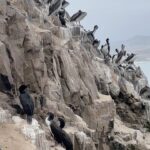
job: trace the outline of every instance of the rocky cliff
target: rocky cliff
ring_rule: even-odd
[[[55,113],[58,116],[63,116],[66,121],[66,125],[65,130],[70,136],[74,145],[74,150],[150,150],[150,136],[149,132],[150,126],[150,94],[147,79],[141,70],[136,65],[136,71],[132,72],[124,72],[120,71],[111,63],[107,63],[101,56],[98,51],[89,41],[86,35],[86,31],[81,27],[73,23],[67,22],[67,28],[61,26],[60,19],[56,16],[48,16],[48,10],[47,5],[43,0],[40,4],[32,0],[0,0],[0,92],[0,133],[3,137],[0,141],[0,148],[3,150],[7,149],[16,150],[20,150],[20,145],[24,145],[21,149],[30,150],[36,149],[41,150],[63,149],[62,145],[55,145],[55,142],[44,122],[46,113],[50,111]],[[13,104],[19,104],[18,95],[18,87],[24,83],[30,85],[30,92],[33,96],[36,108],[33,123],[31,126],[26,123],[25,120],[20,118],[12,107]],[[44,109],[40,110],[40,104],[39,99],[41,95],[45,97],[46,101]],[[6,82],[10,82],[11,88],[6,87]]]

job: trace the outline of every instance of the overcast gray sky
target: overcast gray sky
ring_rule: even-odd
[[[95,24],[99,25],[100,28],[96,36],[103,41],[105,38],[110,37],[111,42],[116,41],[120,41],[129,39],[137,35],[150,35],[150,0],[67,0],[71,3],[70,4],[67,9],[68,11],[69,9],[70,15],[71,15],[76,12],[80,9],[87,12],[88,16],[80,23],[86,27],[86,29],[91,29]]]

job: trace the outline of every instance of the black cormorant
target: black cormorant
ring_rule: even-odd
[[[68,134],[63,130],[61,129],[65,126],[62,124],[62,127],[60,122],[60,127],[54,120],[54,114],[50,112],[49,111],[48,116],[45,121],[48,126],[49,128],[50,126],[50,128],[55,140],[60,144],[62,144],[66,149],[67,150],[73,150],[73,145],[71,140]]]
[[[63,10],[59,11],[59,18],[62,25],[62,26],[66,27],[65,12],[65,9],[61,9]]]
[[[27,116],[27,121],[30,125],[32,122],[32,117],[34,113],[34,104],[32,98],[28,92],[27,90],[28,86],[26,85],[22,85],[19,87],[20,97],[19,95],[20,102],[23,108],[24,112]]]
[[[106,44],[101,47],[101,52],[103,55],[105,60],[106,59],[110,59],[111,57],[110,53],[110,49],[109,38],[106,39]]]

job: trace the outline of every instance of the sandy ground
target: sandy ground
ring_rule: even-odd
[[[35,146],[33,145],[23,137],[24,136],[20,133],[19,132],[15,126],[14,124],[0,124],[0,150],[35,150]]]

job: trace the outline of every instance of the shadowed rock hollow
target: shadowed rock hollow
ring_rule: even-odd
[[[146,126],[149,121],[150,109],[149,96],[140,95],[140,91],[148,85],[147,80],[142,71],[140,76],[135,73],[131,73],[127,72],[124,76],[116,71],[112,64],[106,64],[105,60],[101,58],[97,50],[89,41],[86,35],[86,31],[73,23],[67,22],[67,28],[61,27],[61,24],[57,16],[48,16],[47,4],[43,1],[40,5],[32,0],[1,0],[0,3],[0,87],[0,103],[2,108],[0,114],[0,122],[6,124],[4,128],[11,128],[7,121],[7,115],[4,115],[4,109],[9,111],[13,117],[10,120],[14,130],[15,126],[26,138],[24,140],[28,139],[38,150],[63,149],[60,145],[55,147],[54,141],[44,123],[45,114],[49,111],[53,112],[59,116],[64,116],[66,123],[65,131],[70,135],[74,145],[74,150],[133,150],[133,148],[137,150],[150,150],[149,135]],[[35,101],[36,108],[35,117],[39,122],[29,128],[20,117],[19,122],[14,119],[16,114],[11,105],[19,102],[18,97],[18,88],[22,83],[29,84],[31,93]],[[40,95],[44,95],[46,102],[45,110],[40,110],[39,102],[38,100]],[[10,83],[12,90],[9,90],[4,79]],[[34,143],[32,136],[28,134],[32,129],[34,137]],[[0,147],[6,146],[0,139]],[[20,150],[19,146],[14,150]],[[14,96],[12,97],[12,92]]]

